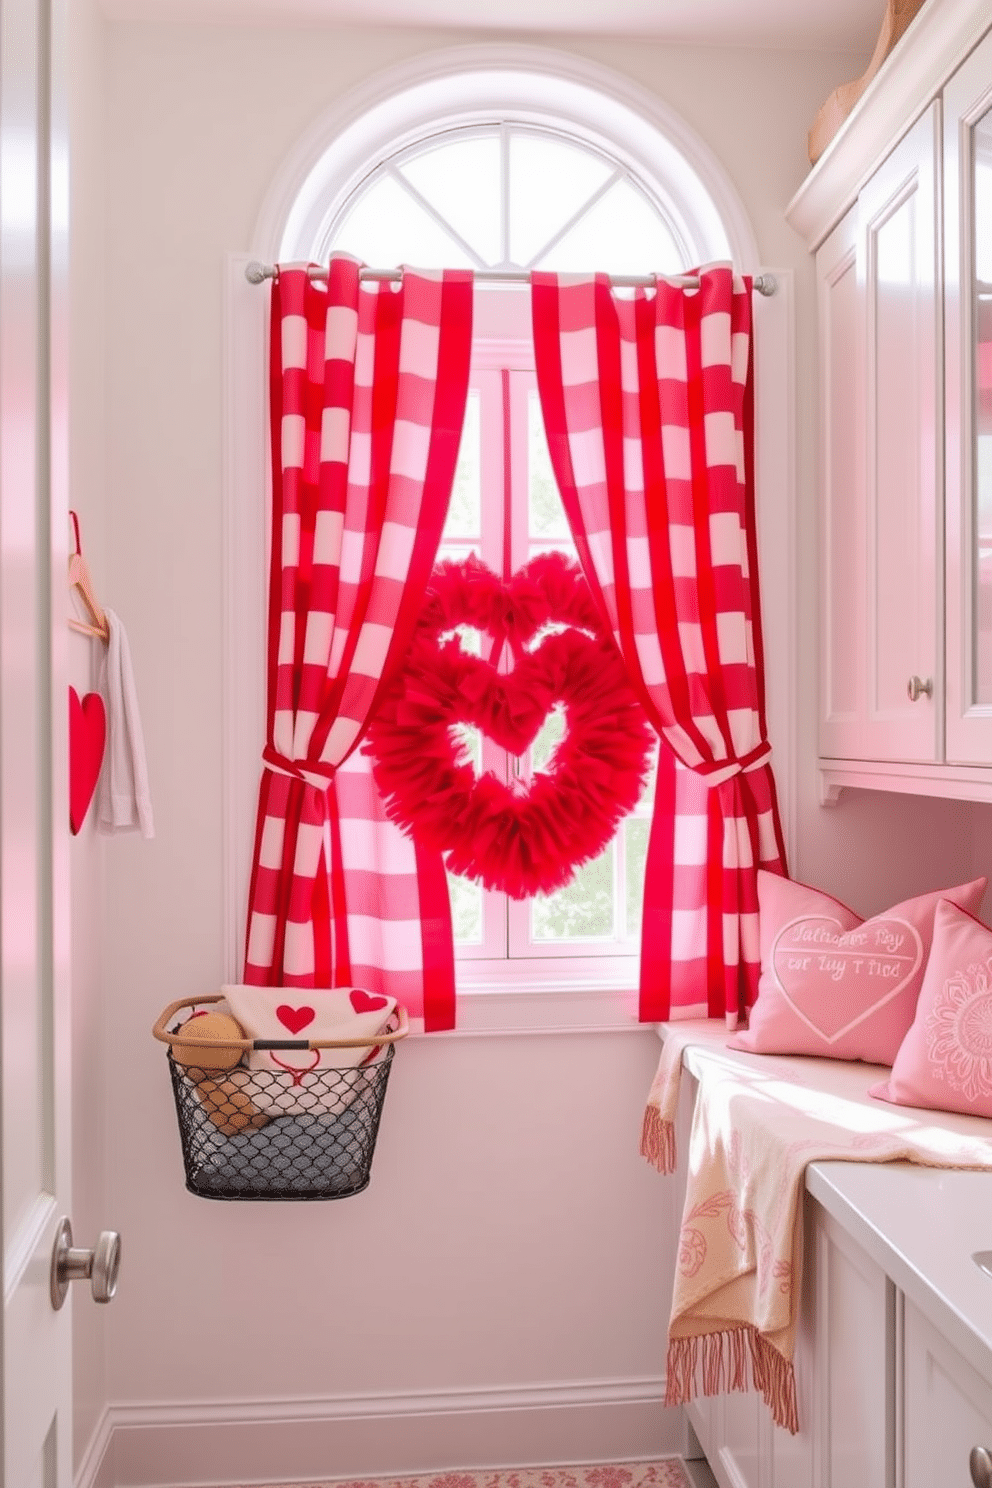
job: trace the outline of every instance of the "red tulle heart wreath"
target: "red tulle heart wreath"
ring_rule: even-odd
[[[519,898],[560,888],[608,843],[622,817],[636,804],[645,780],[653,738],[612,638],[605,632],[580,569],[559,552],[538,556],[505,583],[476,558],[436,566],[403,673],[382,702],[370,728],[365,745],[389,816],[422,845],[444,852],[448,869]],[[561,703],[567,731],[544,768],[508,786],[489,771],[478,776],[458,725],[473,725],[514,756],[528,749],[550,709]],[[454,630],[468,626],[492,638],[491,662],[466,652]],[[501,674],[495,667],[506,642],[514,668]]]

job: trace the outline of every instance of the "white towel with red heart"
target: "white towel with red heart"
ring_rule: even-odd
[[[384,1032],[396,1009],[396,999],[357,988],[318,989],[227,985],[220,989],[247,1038],[266,1041],[355,1039],[371,1041],[351,1046],[317,1049],[260,1049],[249,1051],[247,1061],[249,1069],[273,1072],[275,1079],[256,1082],[259,1088],[253,1091],[253,1104],[273,1115],[312,1112],[329,1114],[350,1103],[358,1086],[350,1093],[349,1077],[342,1077],[340,1094],[336,1094],[327,1077],[314,1073],[326,1069],[352,1069],[378,1060],[383,1050],[373,1042],[376,1035]],[[266,1102],[266,1092],[271,1092],[271,1103]]]

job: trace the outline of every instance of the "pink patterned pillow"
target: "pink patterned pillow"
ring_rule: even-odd
[[[992,1117],[992,930],[944,899],[937,908],[932,946],[914,1021],[898,1052],[889,1079],[869,1088],[870,1095],[898,1104]]]
[[[761,971],[757,999],[750,1013],[748,1030],[729,1041],[729,1047],[760,1053],[805,1054],[891,1065],[913,1020],[933,933],[934,918],[940,899],[947,899],[969,911],[977,911],[987,886],[985,877],[953,889],[921,895],[866,921],[838,901],[808,886],[759,870],[758,883]]]

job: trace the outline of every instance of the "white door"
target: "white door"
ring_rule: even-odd
[[[0,994],[3,1270],[3,1483],[6,1488],[68,1488],[72,1480],[69,1307],[53,1310],[48,1274],[58,1220],[68,1211],[69,1133],[67,694],[66,680],[65,303],[67,223],[67,145],[61,0],[0,0]]]

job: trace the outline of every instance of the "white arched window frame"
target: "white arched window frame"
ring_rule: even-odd
[[[769,722],[787,847],[793,849],[795,729],[792,275],[760,264],[750,223],[731,180],[709,150],[662,101],[618,74],[567,54],[531,47],[480,46],[426,55],[370,79],[321,117],[297,144],[270,185],[248,253],[230,253],[226,266],[224,500],[224,832],[225,974],[230,981],[240,978],[259,755],[264,741],[265,615],[269,484],[266,329],[268,293],[247,283],[244,270],[252,259],[268,263],[320,259],[344,207],[383,161],[443,132],[499,122],[552,131],[616,160],[657,207],[693,265],[729,259],[744,273],[773,272],[779,287],[773,297],[755,296],[757,501]],[[629,1027],[636,1002],[636,968],[629,969],[626,988],[586,989],[572,998],[560,986],[513,997],[509,1016],[505,996],[475,995],[459,1015],[459,1026]]]

